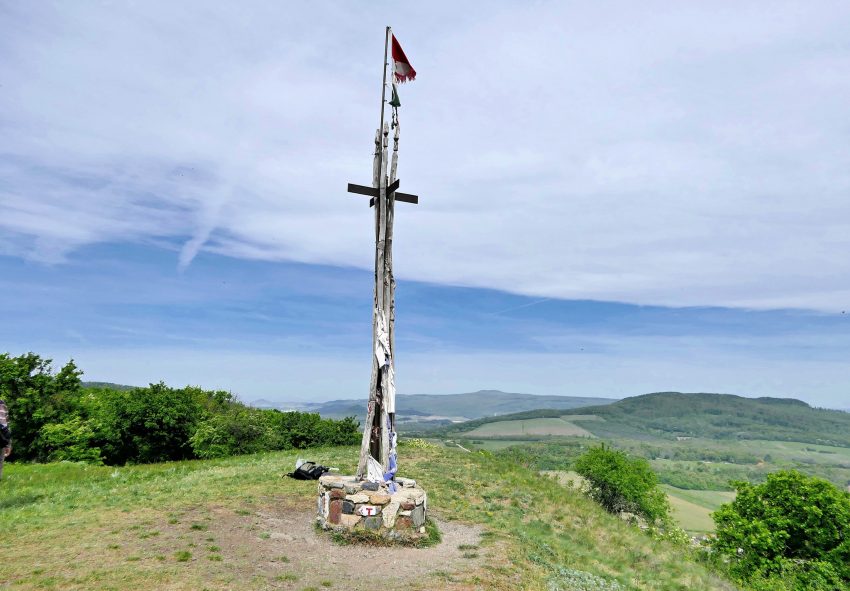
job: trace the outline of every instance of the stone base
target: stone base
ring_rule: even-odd
[[[427,494],[414,480],[397,477],[394,482],[396,490],[392,493],[387,483],[377,483],[357,480],[355,476],[344,476],[327,474],[319,478],[318,490],[317,521],[322,528],[341,531],[365,530],[394,539],[403,538],[417,538],[425,535],[425,523],[427,508]]]

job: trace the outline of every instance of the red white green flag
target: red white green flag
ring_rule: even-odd
[[[394,74],[395,80],[399,83],[415,80],[416,72],[410,63],[394,34],[392,36],[392,57],[394,64]]]

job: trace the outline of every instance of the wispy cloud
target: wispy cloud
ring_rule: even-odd
[[[825,0],[813,2],[665,3],[512,3],[392,5],[394,24],[421,76],[403,92],[401,177],[405,187],[423,196],[422,206],[398,212],[397,273],[404,278],[506,290],[538,297],[597,299],[657,304],[846,309],[850,298],[850,161],[844,124],[850,95],[850,50],[844,42],[850,21],[850,4]],[[234,257],[367,267],[371,266],[369,209],[343,192],[346,181],[368,182],[372,133],[376,124],[381,32],[389,5],[304,4],[108,3],[93,4],[3,3],[0,15],[0,252],[55,264],[88,244],[121,242],[170,244],[184,270],[202,250]]]

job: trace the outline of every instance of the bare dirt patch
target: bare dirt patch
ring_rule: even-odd
[[[484,574],[484,563],[501,563],[501,548],[497,545],[481,546],[482,527],[435,519],[443,538],[440,543],[429,548],[383,547],[356,545],[341,545],[333,541],[330,533],[315,530],[313,512],[302,507],[277,506],[264,503],[262,507],[238,508],[215,506],[188,508],[169,524],[160,524],[158,535],[145,538],[141,535],[136,543],[147,548],[141,554],[167,556],[167,563],[175,563],[175,551],[183,549],[192,554],[185,567],[202,570],[207,588],[240,588],[283,589],[336,588],[352,591],[404,585],[406,589],[466,588],[464,582]]]
[[[333,542],[329,534],[315,530],[312,512],[291,511],[287,512],[263,512],[258,515],[270,533],[267,547],[286,554],[293,570],[300,570],[305,578],[329,579],[348,589],[373,589],[376,582],[391,587],[395,584],[409,584],[429,578],[435,573],[444,575],[472,568],[478,557],[470,557],[472,553],[460,548],[480,545],[481,528],[453,522],[437,522],[442,535],[442,542],[430,548],[374,547],[358,545],[340,545]]]

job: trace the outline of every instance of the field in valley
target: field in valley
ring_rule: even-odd
[[[710,514],[722,504],[732,500],[735,496],[730,481],[739,480],[762,482],[769,472],[792,468],[805,473],[828,479],[841,488],[850,486],[850,448],[774,440],[750,440],[743,442],[720,441],[711,439],[661,440],[602,439],[606,443],[647,458],[658,476],[670,502],[673,517],[681,527],[691,534],[704,534],[715,530]],[[526,434],[525,439],[485,439],[479,429],[493,425],[505,425],[506,421],[486,424],[476,428],[477,439],[453,439],[465,447],[484,450],[509,457],[530,467],[536,467],[564,484],[571,480],[576,486],[582,479],[570,470],[573,459],[589,446],[596,445],[599,440],[589,440],[583,437],[558,437],[553,434]]]
[[[531,436],[571,436],[594,437],[589,431],[574,422],[565,420],[561,418],[539,418],[535,419],[506,421],[488,423],[464,434],[471,438]]]

